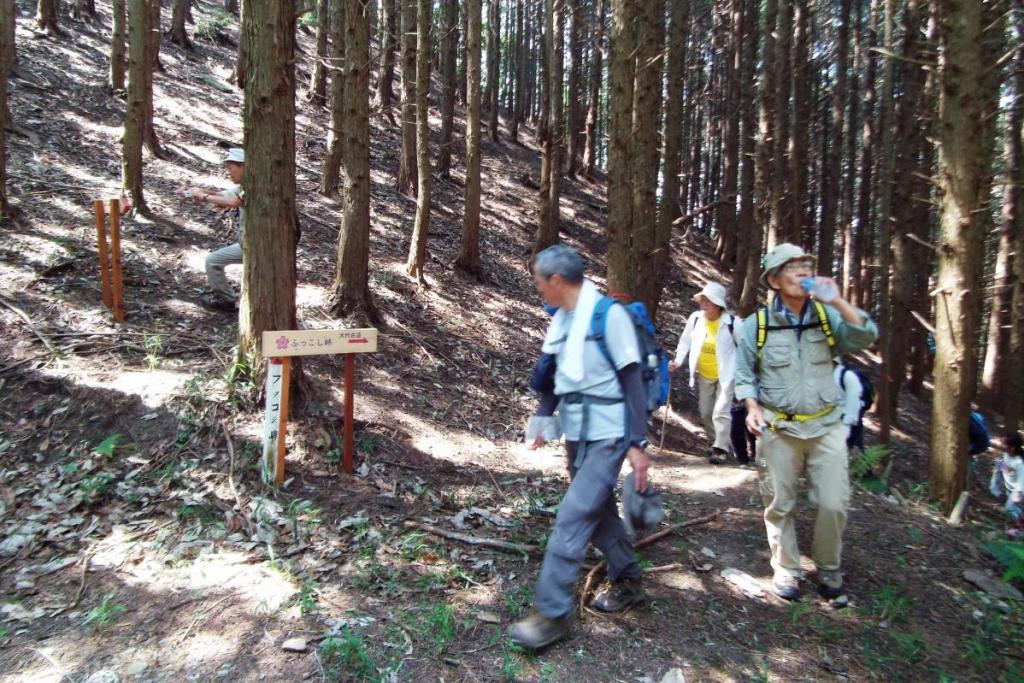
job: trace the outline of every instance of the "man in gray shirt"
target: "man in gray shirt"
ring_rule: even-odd
[[[646,411],[639,346],[632,320],[622,305],[614,305],[608,310],[604,340],[608,357],[590,333],[591,315],[601,296],[594,284],[583,277],[582,261],[576,251],[558,244],[539,253],[532,266],[535,284],[547,304],[557,307],[541,350],[556,357],[554,391],[543,395],[537,415],[551,415],[557,406],[565,438],[571,484],[560,504],[536,587],[536,611],[511,627],[511,640],[528,649],[539,649],[565,636],[575,602],[573,589],[589,543],[593,542],[607,559],[609,585],[594,598],[593,607],[604,612],[619,612],[643,599],[639,566],[616,507],[614,491],[624,458],[629,460],[635,474],[636,491],[647,490]],[[541,436],[528,445],[532,450],[544,444]]]

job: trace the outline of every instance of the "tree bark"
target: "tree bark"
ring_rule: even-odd
[[[465,199],[460,252],[455,264],[458,269],[474,277],[480,277],[482,273],[479,250],[480,208],[481,187],[480,182],[480,147],[481,129],[480,120],[481,98],[481,0],[467,0],[462,9],[468,16],[466,39],[467,104],[466,117],[466,172]]]
[[[634,227],[632,215],[633,209],[633,188],[630,159],[636,63],[634,51],[636,46],[635,31],[636,9],[634,0],[612,0],[608,103],[609,110],[608,173],[607,269],[607,287],[609,292],[626,293],[633,291],[635,275],[632,259],[631,243]]]
[[[418,186],[415,223],[406,267],[409,274],[415,277],[420,286],[426,284],[423,272],[427,256],[427,242],[430,226],[431,192],[431,170],[429,148],[428,96],[430,81],[430,31],[432,20],[432,0],[418,0],[417,25],[415,104],[416,108],[416,151],[418,178]]]
[[[12,217],[12,213],[7,192],[7,156],[6,129],[10,122],[7,89],[8,78],[14,63],[15,51],[15,32],[16,8],[14,0],[0,0],[0,222],[5,222]]]
[[[724,91],[723,111],[720,116],[722,123],[722,159],[721,200],[715,213],[715,224],[719,238],[719,257],[724,265],[735,267],[737,242],[737,207],[738,178],[740,159],[740,120],[742,111],[739,105],[740,91],[740,75],[742,52],[742,0],[728,0],[728,50],[721,68]]]
[[[324,64],[328,57],[328,38],[331,31],[331,14],[328,0],[317,0],[317,24],[315,44],[310,81],[306,96],[306,100],[317,106],[322,106],[327,103],[326,92],[327,70]],[[334,68],[340,68],[340,64],[334,63]]]
[[[148,213],[143,191],[142,149],[147,122],[147,103],[148,73],[151,67],[147,38],[150,28],[151,15],[148,0],[129,0],[129,65],[126,110],[122,143],[122,188],[128,194],[135,211],[144,215]]]
[[[498,104],[499,98],[500,38],[500,0],[490,0],[488,18],[487,87],[485,97],[486,106],[488,113],[488,136],[492,142],[498,142],[499,138],[498,124],[499,120]]]
[[[558,242],[560,225],[560,205],[561,150],[563,142],[562,100],[563,84],[563,70],[562,66],[564,34],[564,0],[545,0],[544,36],[548,82],[546,99],[549,108],[541,146],[542,158],[539,197],[539,224],[535,235],[532,254],[534,256],[544,249]]]
[[[510,136],[515,143],[519,143],[519,127],[523,120],[524,115],[526,79],[526,52],[525,41],[524,0],[516,0],[515,9],[515,37],[513,46],[515,67],[515,83],[512,112],[510,126]]]
[[[243,282],[239,313],[239,357],[248,361],[250,367],[260,367],[261,336],[264,331],[296,329],[297,325],[295,303],[296,279],[295,202],[295,38],[296,6],[293,0],[271,2],[245,1],[241,25],[248,48],[248,78],[243,107],[243,136],[246,153],[245,175],[246,231],[243,247]]]
[[[842,177],[842,154],[844,142],[844,130],[848,60],[849,29],[851,0],[840,0],[836,44],[835,76],[830,93],[831,105],[830,115],[831,129],[828,143],[825,147],[823,165],[819,260],[826,273],[832,273],[835,256],[834,244],[836,233],[836,225]]]
[[[169,36],[172,43],[187,50],[191,50],[193,46],[186,30],[186,21],[190,14],[192,0],[174,0],[170,32]]]
[[[804,246],[805,250],[814,251],[814,227],[809,219],[808,184],[808,154],[812,103],[810,95],[809,41],[808,36],[810,7],[808,0],[796,0],[793,25],[792,88],[793,125],[789,140],[789,174],[790,187],[787,197],[787,202],[790,224],[789,239]],[[831,264],[822,264],[825,273],[831,274]]]
[[[162,159],[164,155],[155,128],[155,116],[153,92],[154,71],[161,68],[159,57],[161,5],[160,0],[149,0],[150,20],[146,43],[148,66],[145,73],[146,80],[145,87],[145,109],[144,144],[147,150],[154,156]]]
[[[591,60],[590,91],[585,128],[585,143],[583,155],[583,173],[588,178],[593,178],[596,165],[599,147],[598,138],[598,128],[600,109],[600,94],[603,75],[603,63],[606,53],[604,42],[604,27],[606,14],[607,0],[596,0],[597,4],[594,20],[595,24],[592,31],[593,37],[591,52]]]
[[[1018,47],[1014,55],[1012,75],[1013,97],[1009,109],[1007,140],[1013,139],[1015,144],[1006,146],[1007,168],[1007,180],[1013,191],[1004,200],[1011,205],[1004,209],[1004,221],[1012,222],[1013,244],[1016,257],[1012,259],[1012,271],[1010,303],[1010,335],[1009,348],[1014,351],[1007,360],[1006,377],[1003,394],[1014,399],[1006,401],[1003,413],[1005,426],[1009,430],[1019,430],[1024,416],[1024,402],[1017,399],[1024,394],[1024,360],[1020,351],[1024,346],[1024,194],[1024,149],[1021,144],[1022,124],[1024,117],[1024,0],[1011,0],[1013,39]]]
[[[126,0],[112,0],[112,28],[110,54],[110,61],[108,75],[108,89],[113,93],[125,90],[126,48]]]
[[[741,312],[749,314],[756,304],[758,289],[759,262],[761,257],[761,229],[767,230],[774,223],[777,227],[778,217],[777,198],[773,197],[770,178],[774,161],[774,150],[775,106],[774,90],[777,86],[777,73],[770,65],[774,64],[777,46],[774,28],[778,15],[778,0],[766,0],[765,6],[762,60],[763,75],[758,92],[759,108],[758,123],[757,158],[755,166],[755,194],[758,199],[756,207],[757,218],[754,222],[754,231],[759,236],[751,245],[739,308]]]
[[[757,118],[756,93],[752,87],[742,87],[740,91],[741,127],[741,154],[742,166],[740,171],[737,258],[737,265],[732,284],[732,292],[738,313],[742,316],[750,315],[756,303],[757,282],[762,236],[761,226],[755,221],[755,167]],[[760,1],[756,0],[744,0],[741,41],[743,46],[740,79],[742,83],[754,83],[756,73]]]
[[[37,4],[36,21],[36,26],[39,31],[51,37],[56,37],[64,34],[58,24],[57,13],[57,5],[56,0],[38,0]]]
[[[940,210],[940,231],[937,281],[935,383],[931,428],[930,492],[949,512],[966,485],[968,416],[975,382],[975,354],[978,306],[981,295],[979,278],[984,240],[982,210],[988,195],[987,147],[991,147],[992,112],[984,110],[989,94],[978,92],[980,84],[987,87],[983,43],[983,3],[973,0],[950,0],[939,7],[939,49],[938,178]]]
[[[661,146],[661,108],[665,41],[664,4],[661,0],[637,0],[636,45],[636,70],[634,92],[632,134],[633,220],[632,252],[637,275],[633,293],[650,311],[654,306],[663,273],[656,268],[655,240],[659,161]]]
[[[569,47],[570,57],[570,71],[568,81],[569,110],[568,115],[568,130],[566,138],[566,156],[565,171],[571,177],[575,177],[579,166],[579,159],[584,139],[583,132],[584,122],[583,115],[584,93],[582,71],[585,13],[582,0],[569,0],[568,6],[571,14],[570,41]]]
[[[788,168],[788,154],[790,138],[790,93],[792,89],[792,28],[793,9],[791,0],[779,0],[775,32],[777,36],[774,64],[776,88],[772,92],[773,99],[772,112],[774,120],[773,168],[769,170],[769,201],[771,209],[768,226],[767,250],[771,250],[778,243],[789,240],[797,241],[791,234],[790,187],[788,175],[777,170]]]
[[[441,112],[441,139],[438,151],[437,171],[439,176],[448,178],[451,162],[456,92],[456,69],[458,34],[458,13],[456,0],[443,0],[443,21],[441,47],[441,81],[442,89]]]
[[[343,89],[343,124],[339,132],[342,142],[341,172],[346,190],[343,194],[335,279],[330,302],[332,314],[339,317],[351,316],[356,320],[377,321],[379,316],[373,302],[369,287],[370,198],[369,60],[370,51],[368,5],[364,0],[342,0],[347,4],[340,18],[344,21],[343,62],[337,65],[345,70],[344,81],[349,86]]]
[[[397,0],[401,5],[401,63],[402,99],[401,107],[402,113],[402,131],[400,161],[397,183],[397,191],[401,194],[416,196],[417,188],[415,177],[417,167],[416,150],[416,48],[417,41],[416,22],[417,0]]]
[[[396,48],[398,44],[398,4],[401,0],[382,0],[382,9],[384,13],[380,67],[374,104],[384,112],[389,114],[392,105],[395,58]]]
[[[866,307],[870,286],[870,274],[864,254],[867,235],[870,231],[872,212],[872,195],[874,163],[876,90],[875,85],[877,66],[876,50],[878,43],[877,10],[878,0],[871,0],[869,9],[868,40],[864,51],[866,55],[866,67],[862,100],[863,106],[862,152],[856,228],[853,232],[853,239],[851,247],[850,270],[851,285],[849,294],[851,304]]]
[[[347,68],[331,70],[330,106],[331,114],[331,125],[328,131],[327,144],[319,191],[323,196],[331,196],[336,191],[339,181],[346,137],[346,103],[350,101],[347,95]],[[329,22],[332,63],[337,64],[347,63],[347,52],[345,42],[348,26],[347,16],[348,0],[332,0],[329,11],[330,15]],[[359,11],[365,11],[361,5]]]

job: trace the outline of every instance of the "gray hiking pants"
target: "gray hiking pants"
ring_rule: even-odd
[[[237,295],[225,275],[225,266],[235,264],[241,264],[243,259],[242,247],[239,243],[235,243],[210,253],[206,258],[205,265],[209,285],[213,292],[232,300],[236,299]]]
[[[550,618],[560,618],[572,612],[575,604],[574,586],[590,541],[603,552],[607,562],[609,579],[639,578],[640,570],[632,545],[627,538],[616,504],[614,490],[626,451],[623,438],[588,442],[583,462],[577,470],[573,465],[579,442],[566,442],[571,483],[559,506],[554,528],[549,538],[543,563],[536,585],[536,607],[541,614]]]

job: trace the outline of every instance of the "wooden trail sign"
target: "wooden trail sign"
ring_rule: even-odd
[[[121,263],[120,232],[121,203],[120,199],[109,199],[110,227],[108,244],[104,199],[94,199],[94,212],[97,234],[97,248],[99,260],[101,286],[104,304],[111,310],[115,321],[124,322],[124,311]]]
[[[343,471],[350,474],[354,471],[353,452],[355,354],[376,352],[378,347],[378,331],[373,328],[356,329],[264,331],[262,337],[262,355],[268,358],[265,413],[263,439],[262,475],[265,482],[279,484],[284,482],[285,462],[285,442],[288,413],[288,387],[290,379],[291,356],[345,354],[344,401],[344,439],[342,465]]]

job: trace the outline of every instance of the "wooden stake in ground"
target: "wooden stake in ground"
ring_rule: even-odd
[[[112,308],[113,304],[110,279],[110,266],[108,258],[108,243],[106,233],[106,220],[104,202],[98,198],[94,203],[94,208],[97,237],[97,248],[100,270],[101,287],[104,305],[108,308]]]
[[[110,212],[111,258],[110,257],[111,279],[113,301],[112,309],[114,320],[118,322],[124,322],[124,314],[120,239],[120,200],[115,198],[109,201]]]

